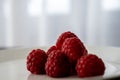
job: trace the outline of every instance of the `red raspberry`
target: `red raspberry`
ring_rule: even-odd
[[[34,74],[44,74],[45,72],[45,64],[47,60],[47,56],[45,52],[44,51],[40,49],[35,49],[37,50],[32,50],[27,57],[27,67],[28,71],[29,71]]]
[[[87,50],[84,45],[79,38],[75,37],[71,37],[73,38],[67,38],[64,42],[62,46],[62,50],[69,58],[70,62],[75,64],[80,57],[87,54]]]
[[[57,50],[57,47],[56,46],[52,46],[48,49],[47,54],[48,56],[53,50]]]
[[[48,76],[55,77],[65,77],[70,75],[70,63],[67,56],[62,52],[59,50],[55,50],[51,52],[52,53],[48,55],[48,57],[45,67],[46,73]]]
[[[56,45],[61,51],[61,49],[62,45],[66,38],[75,37],[77,37],[75,34],[69,31],[62,33],[57,40]]]
[[[77,71],[79,77],[88,77],[102,75],[104,74],[105,68],[104,61],[103,63],[102,59],[98,58],[97,56],[92,54],[88,54],[88,55],[83,56],[79,59],[78,59],[76,67],[76,71]]]

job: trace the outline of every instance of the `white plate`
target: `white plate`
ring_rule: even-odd
[[[106,79],[110,80],[111,78],[115,79],[114,78],[118,79],[119,78],[120,80],[120,53],[119,55],[120,51],[120,48],[110,47],[87,47],[90,53],[93,53],[97,55],[103,59],[105,63],[106,69],[105,74],[102,76],[93,77],[85,78],[80,78],[76,76],[74,76],[63,78],[52,78],[46,75],[39,75],[29,74],[31,73],[27,71],[26,66],[26,57],[31,50],[34,49],[39,48],[37,47],[35,48],[22,48],[16,49],[4,50],[0,51],[0,80],[57,80],[55,79],[62,80],[93,80]],[[46,50],[48,48],[41,48]]]

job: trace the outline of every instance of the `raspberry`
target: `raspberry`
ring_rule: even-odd
[[[75,34],[69,31],[62,33],[57,40],[56,45],[61,51],[61,49],[62,45],[65,40],[66,39],[72,37],[77,37]]]
[[[87,50],[84,45],[79,38],[75,37],[71,37],[73,38],[67,38],[64,42],[62,46],[62,50],[69,58],[70,62],[75,64],[80,57],[87,54]]]
[[[67,56],[62,52],[59,50],[55,50],[51,52],[52,53],[48,55],[48,57],[47,61],[45,65],[46,74],[49,76],[54,77],[65,77],[70,75],[70,63]]]
[[[53,50],[57,50],[57,47],[56,46],[52,46],[48,49],[47,54],[48,56]]]
[[[37,50],[32,50],[27,57],[27,67],[28,71],[29,71],[34,74],[44,74],[45,72],[45,64],[47,60],[47,56],[45,52],[44,51],[40,49],[35,49]]]
[[[83,56],[79,59],[78,59],[76,67],[76,71],[77,71],[79,77],[89,77],[94,76],[103,75],[105,70],[105,66],[102,60],[103,59],[98,58],[97,56],[92,54],[88,54],[88,55]]]

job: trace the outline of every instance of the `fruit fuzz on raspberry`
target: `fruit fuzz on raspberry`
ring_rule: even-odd
[[[88,55],[83,56],[79,59],[78,59],[76,67],[76,70],[79,77],[89,77],[94,76],[103,75],[105,71],[105,66],[102,60],[103,59],[98,58],[97,56],[92,54],[88,54]]]
[[[45,67],[46,73],[48,76],[55,77],[65,77],[70,75],[70,63],[67,56],[65,54],[59,50],[53,50],[48,56],[48,57]]]
[[[35,49],[37,50],[32,50],[27,57],[27,67],[28,71],[29,71],[34,74],[44,74],[45,72],[45,64],[47,59],[47,55],[46,55],[45,51],[44,51],[40,49]]]
[[[48,56],[53,50],[57,50],[57,47],[56,46],[52,46],[48,49],[47,54]]]
[[[75,63],[78,61],[76,60],[82,56],[87,54],[87,51],[85,47],[82,42],[81,42],[79,38],[75,37],[70,37],[72,38],[67,38],[64,42],[62,46],[62,50],[68,57],[70,61],[70,62]]]
[[[69,31],[62,33],[57,40],[56,45],[58,48],[59,49],[61,50],[61,46],[62,48],[63,43],[65,40],[66,39],[72,37],[77,37],[75,34]]]

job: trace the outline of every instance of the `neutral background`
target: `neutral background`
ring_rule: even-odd
[[[78,35],[81,40],[86,44],[90,45],[109,46],[120,46],[120,0],[0,0],[0,47],[5,47],[24,46],[28,47],[33,46],[46,46],[55,44],[56,40],[61,33],[65,31],[71,31]]]

